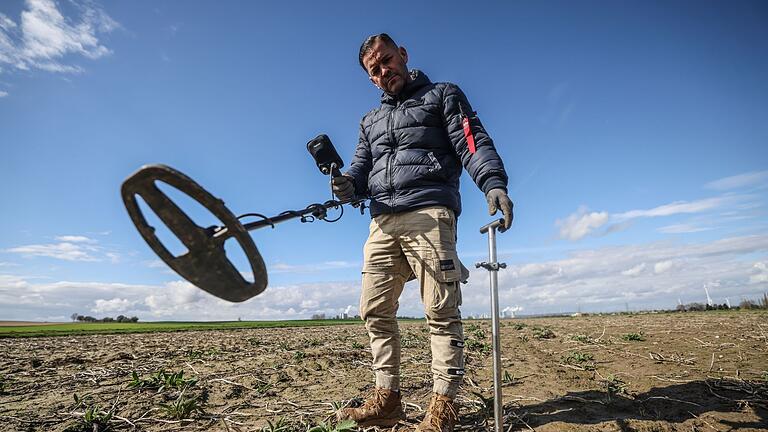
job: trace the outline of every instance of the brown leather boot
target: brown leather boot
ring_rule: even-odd
[[[336,415],[338,420],[353,420],[361,427],[377,426],[390,427],[395,425],[401,420],[405,420],[406,416],[402,408],[400,392],[390,391],[392,390],[376,387],[360,408],[345,408],[338,411]]]
[[[416,428],[416,432],[453,432],[455,424],[458,420],[458,415],[452,399],[446,396],[434,393],[424,419]]]

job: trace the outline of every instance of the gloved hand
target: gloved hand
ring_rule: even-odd
[[[504,230],[508,229],[511,225],[513,218],[513,204],[504,189],[496,188],[489,191],[486,195],[489,208],[489,215],[495,215],[498,209],[502,210],[504,221]]]
[[[352,199],[355,195],[355,190],[354,183],[352,177],[345,175],[340,175],[342,176],[333,177],[331,182],[333,194],[341,201],[347,201]]]

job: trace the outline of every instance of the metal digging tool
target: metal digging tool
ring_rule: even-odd
[[[489,262],[476,262],[476,268],[484,268],[490,272],[491,311],[492,315],[493,359],[494,401],[494,415],[495,431],[499,432],[503,431],[503,409],[501,383],[501,351],[499,321],[498,280],[498,270],[506,267],[506,263],[497,263],[496,248],[496,229],[501,233],[507,230],[504,227],[504,218],[494,221],[484,226],[480,230],[480,234],[488,233],[489,249]]]
[[[294,218],[300,218],[301,222],[312,222],[317,219],[335,223],[343,214],[343,204],[351,204],[364,212],[366,197],[357,197],[348,201],[329,200],[321,204],[316,203],[299,210],[289,210],[268,218],[258,213],[248,213],[236,216],[226,207],[224,201],[215,197],[186,175],[168,166],[158,164],[144,166],[125,180],[121,189],[121,195],[132,222],[153,251],[178,274],[196,286],[220,298],[233,302],[242,302],[262,293],[268,285],[267,270],[261,255],[248,231],[269,227]],[[218,218],[223,226],[200,227],[157,186],[158,182],[166,183],[192,198]],[[339,170],[344,164],[327,135],[320,135],[308,143],[307,147],[321,172],[332,177],[341,175]],[[186,253],[174,257],[155,234],[155,227],[148,225],[136,198],[140,197],[187,249]],[[253,275],[253,281],[247,281],[227,256],[224,247],[225,241],[233,237],[243,250]],[[327,219],[327,213],[331,208],[340,210],[339,216],[333,219]],[[257,221],[244,224],[239,220],[246,217],[258,217]]]

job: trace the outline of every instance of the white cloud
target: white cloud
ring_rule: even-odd
[[[629,276],[636,276],[642,273],[646,267],[646,265],[643,261],[642,263],[636,265],[631,268],[621,272],[622,275]]]
[[[560,229],[559,233],[561,238],[565,238],[571,240],[579,240],[607,223],[609,216],[607,212],[588,212],[587,208],[582,206],[574,213],[570,215],[564,220],[557,220],[556,224]]]
[[[658,262],[654,264],[654,273],[659,274],[661,274],[669,271],[673,269],[677,266],[676,262],[671,260],[668,260],[664,261]]]
[[[702,284],[707,283],[713,300],[721,304],[726,297],[756,296],[768,290],[768,234],[727,238],[716,241],[692,243],[664,242],[573,251],[561,259],[511,264],[499,273],[500,305],[502,309],[520,307],[528,313],[536,313],[581,310],[585,312],[623,309],[626,302],[632,308],[673,307],[679,297],[685,302],[705,301]],[[361,283],[357,279],[348,281],[270,286],[260,295],[243,303],[229,303],[214,297],[182,280],[153,285],[89,282],[49,282],[33,278],[0,274],[0,317],[7,319],[30,319],[34,317],[64,316],[97,308],[107,316],[111,307],[121,314],[140,317],[143,321],[166,319],[181,320],[287,319],[308,318],[317,312],[331,316],[342,313],[357,314]],[[464,316],[490,313],[487,271],[473,270],[468,284],[462,286]],[[400,300],[400,315],[423,316],[418,283],[408,283]],[[720,281],[719,287],[711,281]]]
[[[96,243],[96,241],[87,237],[83,236],[71,235],[66,235],[64,236],[59,236],[55,237],[56,240],[64,242],[79,243]]]
[[[0,14],[0,65],[5,65],[20,70],[38,69],[51,72],[70,73],[77,73],[83,70],[80,66],[64,63],[64,59],[75,54],[94,60],[112,53],[99,39],[100,34],[109,33],[120,26],[101,9],[91,2],[71,2],[78,12],[76,17],[65,17],[53,0],[27,0],[18,24],[6,15]]]
[[[562,267],[556,264],[546,263],[534,263],[523,265],[519,270],[520,276],[527,277],[537,276],[548,277],[556,277],[564,275]]]
[[[743,194],[739,195],[728,194],[721,196],[692,201],[678,201],[648,209],[637,209],[619,213],[609,214],[605,212],[590,212],[583,206],[564,220],[557,219],[555,224],[559,229],[559,237],[571,240],[578,240],[586,236],[596,234],[603,235],[626,229],[634,220],[641,218],[647,218],[666,217],[685,214],[697,214],[722,208],[737,209],[743,211],[741,217],[750,218],[754,216],[744,216],[743,212],[763,206],[755,200],[760,198],[756,195]],[[686,233],[710,230],[712,227],[704,227],[691,224],[675,224],[659,228],[658,231],[665,233]],[[610,225],[606,226],[610,221]]]
[[[558,219],[555,223],[559,230],[559,238],[578,240],[588,235],[603,235],[626,229],[632,221],[641,218],[654,218],[681,215],[697,215],[722,209],[735,210],[735,216],[726,218],[729,222],[737,218],[748,219],[756,217],[754,210],[764,206],[764,195],[744,193],[740,194],[724,193],[723,195],[691,201],[677,201],[647,209],[636,209],[618,213],[590,212],[583,206],[563,220]],[[705,188],[723,191],[749,187],[768,187],[768,171],[754,171],[720,179],[706,184]],[[727,221],[722,218],[717,218],[708,223],[677,223],[657,228],[658,232],[670,234],[692,233],[715,229],[718,224]],[[697,217],[700,222],[704,217]]]
[[[25,278],[19,276],[9,275],[4,275],[0,274],[0,289],[23,289],[30,285]]]
[[[69,261],[97,261],[99,260],[90,253],[92,248],[80,244],[65,242],[54,244],[38,244],[28,245],[11,248],[5,251],[20,254],[26,257],[47,257]]]
[[[768,261],[764,261],[762,262],[757,262],[753,265],[752,272],[753,273],[750,277],[750,284],[757,284],[764,283],[768,282]]]
[[[97,299],[94,303],[94,307],[91,308],[91,311],[98,314],[116,312],[122,312],[127,310],[136,303],[127,299],[114,298],[110,300],[101,299]]]
[[[46,257],[70,261],[109,261],[114,264],[120,262],[121,258],[120,254],[106,249],[98,245],[98,241],[85,236],[75,235],[56,236],[55,238],[60,243],[38,244],[24,245],[3,250],[6,252],[19,254],[25,257]]]
[[[9,93],[5,91],[0,91],[0,98],[5,97],[9,95]]]
[[[751,172],[745,173],[716,180],[706,184],[705,187],[709,189],[720,190],[727,190],[747,187],[764,185],[768,184],[768,171],[755,171]]]
[[[658,231],[663,233],[672,234],[689,233],[706,231],[713,229],[709,227],[704,227],[698,226],[691,224],[674,224],[658,228]]]
[[[168,268],[167,264],[165,264],[162,260],[158,259],[154,259],[156,260],[145,261],[145,263],[149,268],[158,269],[164,269]],[[252,273],[250,276],[251,280],[252,278]],[[243,276],[246,277],[246,275]]]
[[[351,310],[350,304],[357,304],[359,296],[359,281],[350,282],[275,286],[271,286],[261,295],[242,303],[230,303],[219,299],[185,281],[179,280],[158,285],[64,281],[52,283],[41,283],[32,279],[9,275],[0,275],[0,319],[30,319],[37,317],[58,315],[66,316],[87,310],[106,315],[117,313],[139,317],[144,321],[164,319],[191,320],[277,319],[297,319],[308,318],[317,312],[332,316]]]
[[[613,215],[617,220],[624,220],[645,217],[652,217],[669,216],[679,214],[685,214],[698,213],[720,207],[727,203],[734,201],[734,197],[714,197],[690,202],[683,201],[679,201],[649,209],[641,210],[633,210],[626,212]]]
[[[768,251],[768,234],[727,238],[716,241],[684,244],[669,242],[661,242],[628,246],[618,246],[572,252],[567,258],[537,263],[540,267],[561,268],[563,277],[550,278],[545,275],[526,272],[532,263],[511,265],[499,274],[501,307],[520,304],[530,313],[541,312],[575,311],[577,303],[585,311],[623,310],[626,302],[633,308],[672,307],[678,297],[686,301],[705,301],[702,283],[708,283],[710,294],[716,302],[723,303],[725,297],[756,296],[768,289],[768,283],[762,280],[763,265],[768,265],[763,257],[756,266],[755,256],[765,256]],[[465,307],[470,310],[487,309],[488,299],[487,274],[475,271],[464,291]],[[711,281],[720,281],[720,286],[715,287]],[[649,270],[649,263],[654,263]]]
[[[279,273],[311,273],[323,271],[360,267],[360,262],[336,261],[327,261],[327,262],[296,265],[279,262],[271,264],[269,267],[270,272]]]

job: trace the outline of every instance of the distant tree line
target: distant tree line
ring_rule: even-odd
[[[336,315],[332,317],[328,317],[325,313],[316,313],[311,316],[311,320],[339,320],[353,318],[359,318],[359,316],[355,315],[354,317],[350,316],[345,317],[344,315],[340,314]]]
[[[71,317],[73,321],[84,322],[93,322],[110,323],[114,322],[123,323],[135,323],[139,321],[139,318],[135,316],[129,317],[123,315],[119,315],[115,318],[109,317],[105,317],[100,319],[90,316],[84,316],[77,313],[73,313]]]
[[[729,307],[727,304],[715,304],[711,305],[698,302],[694,302],[686,304],[681,304],[676,307],[676,311],[696,311],[719,310],[726,310],[733,309],[737,310],[742,309],[748,310],[753,309],[768,309],[768,293],[764,293],[762,297],[757,300],[749,299],[742,299],[738,305]]]

